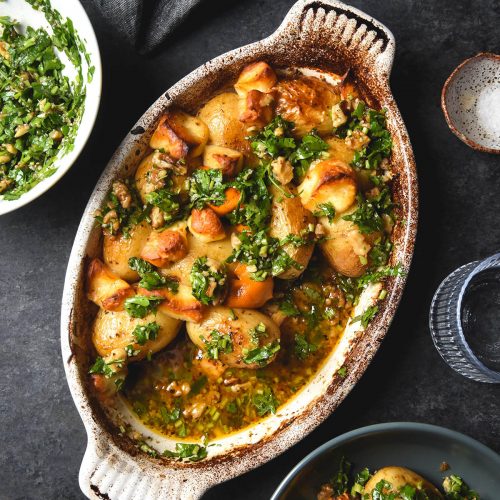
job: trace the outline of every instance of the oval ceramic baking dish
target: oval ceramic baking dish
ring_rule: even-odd
[[[89,354],[89,328],[93,317],[83,289],[83,272],[86,261],[99,254],[100,230],[95,227],[93,213],[101,206],[114,179],[130,173],[145,150],[154,126],[162,112],[173,104],[194,112],[201,96],[209,97],[235,80],[242,68],[251,61],[264,60],[278,68],[311,67],[334,71],[341,74],[349,69],[376,105],[387,109],[387,122],[394,142],[391,160],[395,174],[393,186],[399,221],[394,230],[392,264],[399,263],[408,271],[412,255],[417,222],[417,180],[412,152],[406,129],[389,88],[389,75],[393,61],[395,45],[393,35],[383,25],[356,9],[332,0],[300,0],[292,8],[279,28],[268,38],[222,55],[195,70],[163,94],[142,117],[121,144],[103,173],[89,201],[77,234],[67,270],[62,307],[62,352],[68,381],[74,400],[88,433],[88,444],[80,472],[80,487],[89,498],[127,499],[158,498],[180,499],[199,498],[209,487],[243,473],[273,458],[297,442],[323,421],[340,403],[365,371],[387,331],[401,297],[405,279],[402,274],[387,281],[387,298],[381,305],[379,313],[366,330],[362,330],[358,323],[348,326],[338,346],[310,382],[277,413],[242,431],[225,437],[208,447],[208,457],[200,462],[183,463],[163,458],[155,458],[139,450],[136,444],[119,432],[112,414],[117,412],[145,437],[148,443],[160,450],[172,447],[172,441],[145,428],[127,412],[125,406],[104,412],[92,395],[88,382]],[[372,304],[373,295],[368,288],[360,300],[357,313]],[[348,370],[345,379],[335,374],[342,365]]]

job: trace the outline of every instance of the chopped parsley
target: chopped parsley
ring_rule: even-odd
[[[163,299],[162,297],[152,296],[147,296],[138,295],[126,299],[124,305],[125,309],[129,315],[135,318],[142,318],[146,316],[149,312],[155,312],[158,305]]]
[[[105,232],[110,235],[117,235],[120,231],[126,239],[128,238],[133,227],[144,220],[149,220],[149,210],[143,206],[133,180],[126,179],[119,182],[125,186],[131,198],[131,202],[129,206],[124,209],[113,189],[109,192],[105,203],[102,209],[95,214],[95,219]]]
[[[175,451],[166,450],[163,452],[163,456],[171,458],[177,458],[180,460],[188,460],[192,462],[196,462],[201,460],[207,457],[207,452],[206,447],[197,444],[185,443],[176,443],[175,447]]]
[[[279,340],[275,340],[270,343],[261,347],[257,347],[251,350],[243,349],[243,359],[244,363],[249,364],[256,363],[262,366],[280,350],[280,344]]]
[[[267,167],[261,166],[254,168],[248,167],[242,170],[234,180],[229,184],[234,188],[238,189],[241,194],[239,203],[236,209],[227,215],[229,222],[234,225],[239,224],[250,227],[254,231],[258,231],[264,229],[268,226],[271,215],[271,196],[268,189],[269,173]]]
[[[303,360],[313,353],[317,351],[318,347],[317,345],[308,342],[305,336],[299,334],[295,334],[294,341],[294,352],[298,359]]]
[[[189,181],[189,194],[191,206],[194,208],[201,209],[209,203],[218,206],[223,204],[225,200],[225,191],[226,187],[223,181],[223,177],[222,170],[218,169],[196,169],[192,174]]]
[[[336,496],[340,496],[348,491],[349,483],[349,476],[351,469],[351,463],[346,460],[343,456],[340,461],[337,473],[330,479],[330,484],[333,489],[333,494]]]
[[[187,214],[187,206],[183,203],[179,194],[175,192],[169,187],[164,187],[151,192],[146,195],[146,200],[148,204],[161,210],[165,227],[169,226],[176,222],[185,218]]]
[[[234,249],[227,262],[241,262],[255,267],[255,271],[249,272],[250,278],[256,281],[263,281],[270,276],[278,276],[290,268],[302,269],[303,266],[292,259],[282,247],[279,240],[270,236],[263,230],[256,233],[249,233],[245,231],[238,236],[240,240],[241,244]]]
[[[337,374],[342,378],[345,378],[347,374],[347,368],[344,366],[343,366],[337,370]]]
[[[289,160],[294,168],[294,175],[296,179],[302,178],[307,171],[311,162],[317,158],[321,157],[322,153],[328,149],[328,144],[319,137],[315,131],[312,131],[303,137],[299,143],[294,139],[291,132],[295,124],[286,120],[280,116],[276,116],[271,122],[252,138],[251,146],[255,154],[264,161],[275,159],[281,156]]]
[[[475,491],[471,490],[462,478],[456,475],[451,475],[444,478],[443,483],[443,488],[445,492],[445,498],[448,500],[479,500],[479,495]]]
[[[166,277],[161,274],[149,263],[141,258],[131,257],[128,262],[130,268],[138,273],[141,278],[139,286],[148,290],[152,290],[165,287],[176,293],[178,290],[179,285],[177,281]]]
[[[286,297],[286,298],[282,300],[279,304],[279,310],[285,314],[287,316],[291,317],[300,315],[300,311],[299,310],[293,301],[294,300],[290,297]]]
[[[357,225],[361,233],[366,234],[382,231],[384,228],[383,220],[377,209],[377,205],[371,200],[364,198],[360,193],[357,196],[358,205],[356,209],[353,213],[341,217],[345,220],[350,221]]]
[[[205,345],[205,349],[206,357],[210,359],[218,360],[220,354],[230,354],[233,350],[233,344],[230,335],[224,335],[215,330],[210,333],[210,339],[207,339],[203,336],[200,337]]]
[[[256,327],[252,328],[249,330],[249,334],[250,340],[253,345],[257,346],[260,344],[260,340],[264,337],[268,336],[266,325],[264,323],[260,322]]]
[[[329,147],[327,143],[320,138],[315,131],[313,131],[303,137],[301,142],[295,151],[290,155],[289,160],[292,164],[294,168],[294,174],[296,179],[302,179],[306,173],[311,162],[321,157],[323,152],[327,151]]]
[[[362,314],[357,316],[353,318],[352,322],[358,322],[358,320],[365,329],[374,317],[377,313],[379,309],[377,305],[375,305],[367,308]]]
[[[223,298],[226,290],[226,284],[227,276],[224,268],[218,269],[213,265],[210,264],[206,256],[199,257],[195,260],[190,272],[190,278],[193,296],[205,305],[215,304],[220,302]]]
[[[115,375],[115,370],[113,370],[112,365],[116,365],[119,369],[122,365],[125,359],[120,359],[106,362],[102,357],[97,357],[94,363],[89,370],[89,374],[103,374],[106,378],[110,378]]]
[[[331,202],[327,202],[325,203],[319,204],[317,208],[313,213],[314,216],[318,217],[322,217],[324,216],[328,218],[329,222],[333,222],[334,219],[336,214],[335,208]]]
[[[160,327],[159,323],[151,322],[143,325],[137,325],[132,332],[137,344],[142,345],[151,340],[156,340]]]
[[[257,411],[257,415],[261,417],[267,414],[271,413],[276,414],[276,409],[279,403],[275,397],[273,392],[271,388],[267,387],[261,392],[255,393],[252,398],[252,402]]]

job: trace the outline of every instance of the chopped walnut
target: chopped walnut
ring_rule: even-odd
[[[173,381],[167,386],[166,391],[174,395],[174,397],[179,397],[183,395],[187,395],[190,392],[191,388],[189,383],[185,381],[181,383],[176,382],[178,381]]]
[[[348,147],[354,150],[359,150],[370,142],[370,138],[361,130],[355,130],[345,138],[345,142]]]
[[[293,178],[293,169],[291,163],[282,156],[280,156],[271,162],[273,176],[283,185],[289,184]]]
[[[9,44],[6,42],[0,41],[0,55],[7,60],[10,60],[10,53],[8,52]]]
[[[184,410],[182,415],[186,418],[191,418],[192,420],[196,420],[200,418],[205,410],[207,406],[206,403],[202,402],[195,402]]]
[[[107,212],[103,218],[103,225],[108,226],[106,225],[111,225],[111,232],[114,233],[118,231],[120,226],[117,213],[116,210],[109,210],[111,211]]]
[[[10,179],[5,178],[1,180],[0,181],[0,193],[1,193],[6,190],[13,181]]]
[[[121,206],[125,209],[127,209],[131,206],[132,198],[128,188],[124,182],[120,181],[114,181],[112,189],[113,194],[115,194],[119,201]]]
[[[21,124],[16,127],[14,138],[18,138],[24,135],[29,131],[30,127],[28,124]]]
[[[152,160],[153,165],[161,169],[172,170],[176,174],[181,175],[185,175],[187,172],[187,166],[183,163],[175,162],[169,155],[156,150],[153,155]]]
[[[158,229],[164,225],[164,217],[163,213],[159,207],[155,206],[154,206],[151,211],[150,216],[151,220],[151,224],[154,229]]]

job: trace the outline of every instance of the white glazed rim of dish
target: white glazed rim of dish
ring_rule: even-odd
[[[72,166],[85,146],[93,128],[98,112],[100,103],[102,83],[102,70],[100,52],[96,36],[89,18],[81,3],[77,0],[64,0],[61,4],[64,8],[60,7],[58,3],[54,2],[56,10],[59,10],[63,17],[68,17],[67,12],[71,10],[71,18],[78,33],[84,42],[91,59],[91,63],[95,68],[92,81],[86,84],[86,90],[85,107],[75,140],[73,149],[56,160],[57,170],[50,176],[43,180],[16,200],[5,200],[0,198],[0,215],[6,214],[24,206],[37,198],[47,191],[59,181]],[[82,61],[85,76],[87,67],[85,60]],[[50,26],[47,22],[44,27]]]

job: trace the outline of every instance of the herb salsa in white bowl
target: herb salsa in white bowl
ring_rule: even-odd
[[[14,210],[32,201],[50,188],[67,172],[81,152],[92,130],[99,106],[101,91],[101,63],[97,41],[91,24],[81,4],[76,0],[8,0],[1,3],[0,16],[0,215]]]

